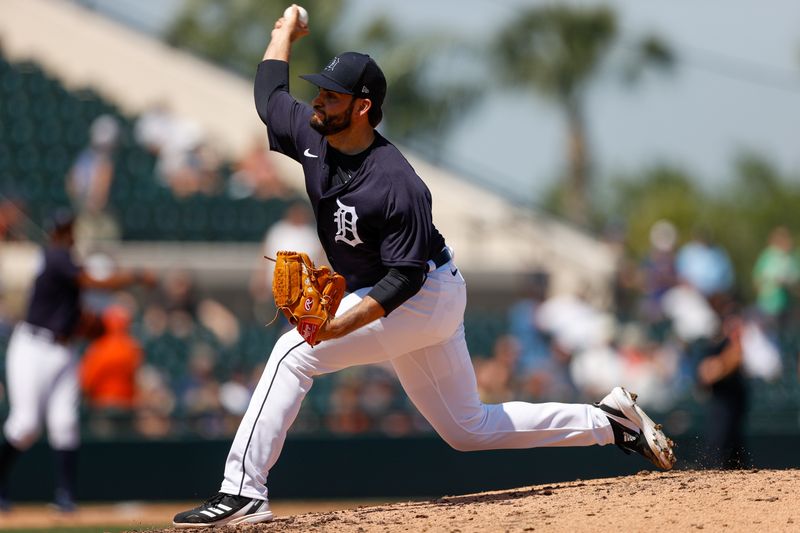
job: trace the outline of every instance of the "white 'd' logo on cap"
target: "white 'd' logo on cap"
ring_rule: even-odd
[[[333,71],[340,61],[340,59],[338,56],[333,58],[330,62],[323,70],[328,71]]]

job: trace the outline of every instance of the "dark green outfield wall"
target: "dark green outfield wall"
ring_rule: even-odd
[[[376,437],[352,439],[290,439],[269,480],[272,499],[439,496],[569,480],[629,474],[649,468],[649,464],[639,457],[628,457],[613,446],[604,447],[493,451],[466,453],[454,451],[437,438],[389,439]],[[218,490],[229,441],[90,442],[83,446],[80,462],[79,498],[84,501],[204,499]],[[20,459],[11,477],[12,497],[17,501],[47,501],[52,493],[52,460],[46,445],[39,443]],[[750,436],[755,466],[763,468],[800,468],[800,434]],[[698,439],[689,437],[679,441],[677,451],[681,467],[696,466],[702,462]]]

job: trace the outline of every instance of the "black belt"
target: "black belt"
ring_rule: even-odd
[[[448,247],[444,247],[441,251],[436,254],[433,258],[428,261],[428,272],[433,271],[447,264],[453,259],[453,255],[451,251]]]

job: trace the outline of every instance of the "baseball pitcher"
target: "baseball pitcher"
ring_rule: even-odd
[[[198,507],[175,515],[173,525],[184,528],[271,521],[266,480],[280,453],[288,430],[316,376],[356,365],[390,361],[406,393],[441,437],[457,451],[616,444],[626,450],[640,453],[661,468],[670,469],[675,461],[669,440],[635,403],[635,396],[617,386],[597,405],[511,402],[494,405],[480,403],[475,376],[464,335],[463,318],[466,302],[466,284],[442,235],[432,223],[430,191],[396,147],[375,130],[382,118],[381,108],[387,89],[385,77],[373,57],[352,51],[335,56],[319,73],[301,77],[320,89],[310,106],[293,99],[289,91],[289,60],[292,44],[310,32],[294,8],[276,22],[255,82],[255,101],[258,114],[267,127],[271,149],[293,158],[303,166],[306,189],[315,214],[318,233],[332,269],[344,278],[347,292],[335,313],[314,321],[315,327],[294,329],[277,340],[229,451],[220,491]],[[291,276],[280,285],[279,299],[283,302],[291,283]],[[315,308],[317,300],[312,298],[306,307]]]

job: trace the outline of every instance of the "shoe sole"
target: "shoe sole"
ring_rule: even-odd
[[[243,524],[253,524],[271,521],[274,517],[272,511],[268,511],[264,512],[236,517],[230,520],[224,521],[223,520],[212,523],[205,524],[201,523],[177,523],[173,521],[172,526],[178,529],[209,528],[238,525]]]
[[[249,515],[245,515],[237,518],[227,523],[227,525],[252,524],[270,521],[273,519],[273,513],[270,511],[265,511],[267,512],[256,513]]]
[[[676,461],[673,450],[674,444],[662,431],[662,426],[653,422],[635,402],[635,396],[630,393],[622,387],[617,387],[612,391],[612,395],[621,412],[639,427],[644,435],[652,455],[651,459],[656,465],[665,470],[671,470]]]

